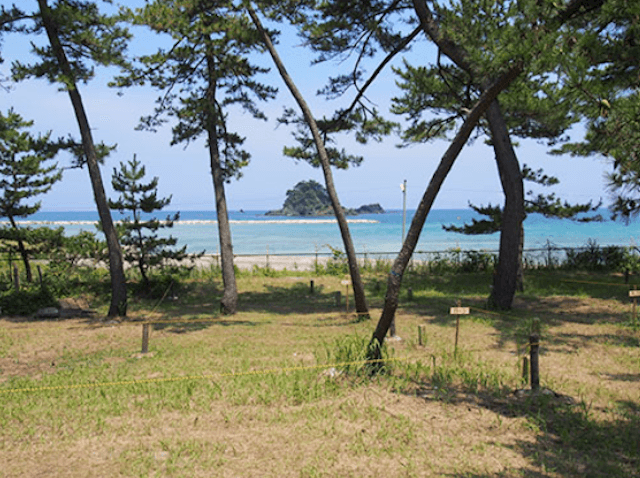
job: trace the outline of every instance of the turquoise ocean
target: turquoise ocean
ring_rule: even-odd
[[[330,253],[332,248],[343,250],[338,225],[330,218],[305,218],[264,216],[265,211],[231,211],[230,216],[234,249],[235,254],[299,254]],[[603,222],[580,223],[568,220],[551,219],[535,214],[528,216],[525,222],[525,249],[542,249],[550,245],[559,248],[584,246],[590,239],[602,246],[612,245],[621,246],[640,245],[640,223],[632,221],[629,225],[607,219]],[[468,236],[444,231],[441,226],[451,224],[460,225],[480,216],[470,209],[454,210],[435,210],[430,213],[422,231],[417,251],[431,252],[451,249],[496,251],[499,244],[499,234]],[[388,255],[396,253],[400,249],[403,226],[403,211],[392,211],[381,214],[361,215],[349,218],[352,237],[357,253]],[[218,237],[215,211],[182,211],[179,220],[168,233],[177,238],[179,245],[187,245],[188,252],[218,253]],[[64,227],[66,236],[76,234],[81,230],[96,231],[95,223],[98,217],[96,212],[38,212],[23,223],[34,226]],[[414,211],[407,211],[406,226],[408,230]],[[155,214],[159,219],[172,212],[168,211]],[[608,210],[601,210],[603,217],[609,218]],[[117,212],[113,216],[116,221],[122,218]]]

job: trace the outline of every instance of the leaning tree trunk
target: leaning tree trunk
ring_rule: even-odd
[[[207,90],[207,123],[206,127],[208,136],[211,169],[216,205],[223,285],[223,296],[221,300],[221,309],[224,314],[232,315],[237,312],[238,293],[234,267],[232,240],[225,193],[224,176],[220,160],[220,155],[218,143],[216,101],[216,80],[215,61],[211,55],[207,55],[208,76],[209,86]]]
[[[387,289],[383,311],[372,337],[368,355],[371,360],[381,360],[381,347],[397,310],[399,293],[403,274],[415,249],[428,214],[438,193],[454,162],[481,117],[500,92],[509,86],[522,70],[520,64],[509,70],[487,88],[482,94],[472,109],[441,160],[417,208],[401,250],[393,264],[387,282]]]
[[[59,38],[57,27],[45,0],[38,0],[43,23],[49,39],[51,47],[65,80],[66,87],[70,97],[81,133],[83,149],[99,216],[106,239],[109,257],[109,267],[111,283],[111,301],[108,313],[108,317],[125,316],[127,311],[127,294],[122,253],[108,204],[99,167],[98,160],[89,124],[80,94],[73,78],[73,74],[67,58]]]
[[[24,242],[20,234],[20,231],[13,217],[14,216],[8,216],[12,227],[16,232],[17,241],[18,245],[18,250],[22,259],[25,268],[26,278],[28,283],[32,283],[33,280],[31,266],[30,267],[29,255],[24,244]]]
[[[312,135],[318,154],[324,177],[327,190],[340,231],[345,249],[354,295],[356,311],[362,318],[369,318],[369,314],[364,291],[364,287],[360,273],[355,250],[345,215],[337,194],[333,180],[329,159],[315,119],[302,95],[289,75],[270,38],[252,7],[248,4],[247,9],[255,25],[281,76],[300,108]]]
[[[486,113],[490,128],[497,161],[500,178],[505,196],[505,204],[503,210],[498,263],[493,278],[493,285],[489,299],[490,306],[500,309],[507,309],[511,308],[518,285],[522,259],[521,247],[523,238],[523,222],[525,217],[523,180],[520,167],[497,99],[491,104]]]

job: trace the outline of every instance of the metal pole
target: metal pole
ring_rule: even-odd
[[[401,189],[403,193],[403,209],[402,230],[402,244],[404,244],[405,237],[406,219],[406,193],[407,181],[406,178],[401,186]]]

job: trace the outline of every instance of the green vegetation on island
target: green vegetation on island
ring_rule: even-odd
[[[287,191],[285,201],[281,209],[268,211],[265,215],[270,216],[329,216],[334,214],[329,196],[324,186],[312,179],[307,181],[301,181],[292,189]],[[386,212],[377,202],[375,204],[363,205],[355,209],[343,207],[345,214],[350,216],[362,214],[377,214]]]

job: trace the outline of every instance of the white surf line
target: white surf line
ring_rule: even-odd
[[[230,220],[230,224],[333,224],[337,223],[337,219],[298,219],[294,220]],[[41,221],[35,221],[26,220],[15,222],[20,225],[94,225],[99,223],[96,221]],[[173,222],[177,225],[215,225],[219,221],[213,220],[180,220]],[[352,223],[375,224],[380,221],[370,219],[347,219],[347,223]],[[0,225],[9,225],[10,221],[0,221]],[[121,219],[114,222],[121,223]]]

